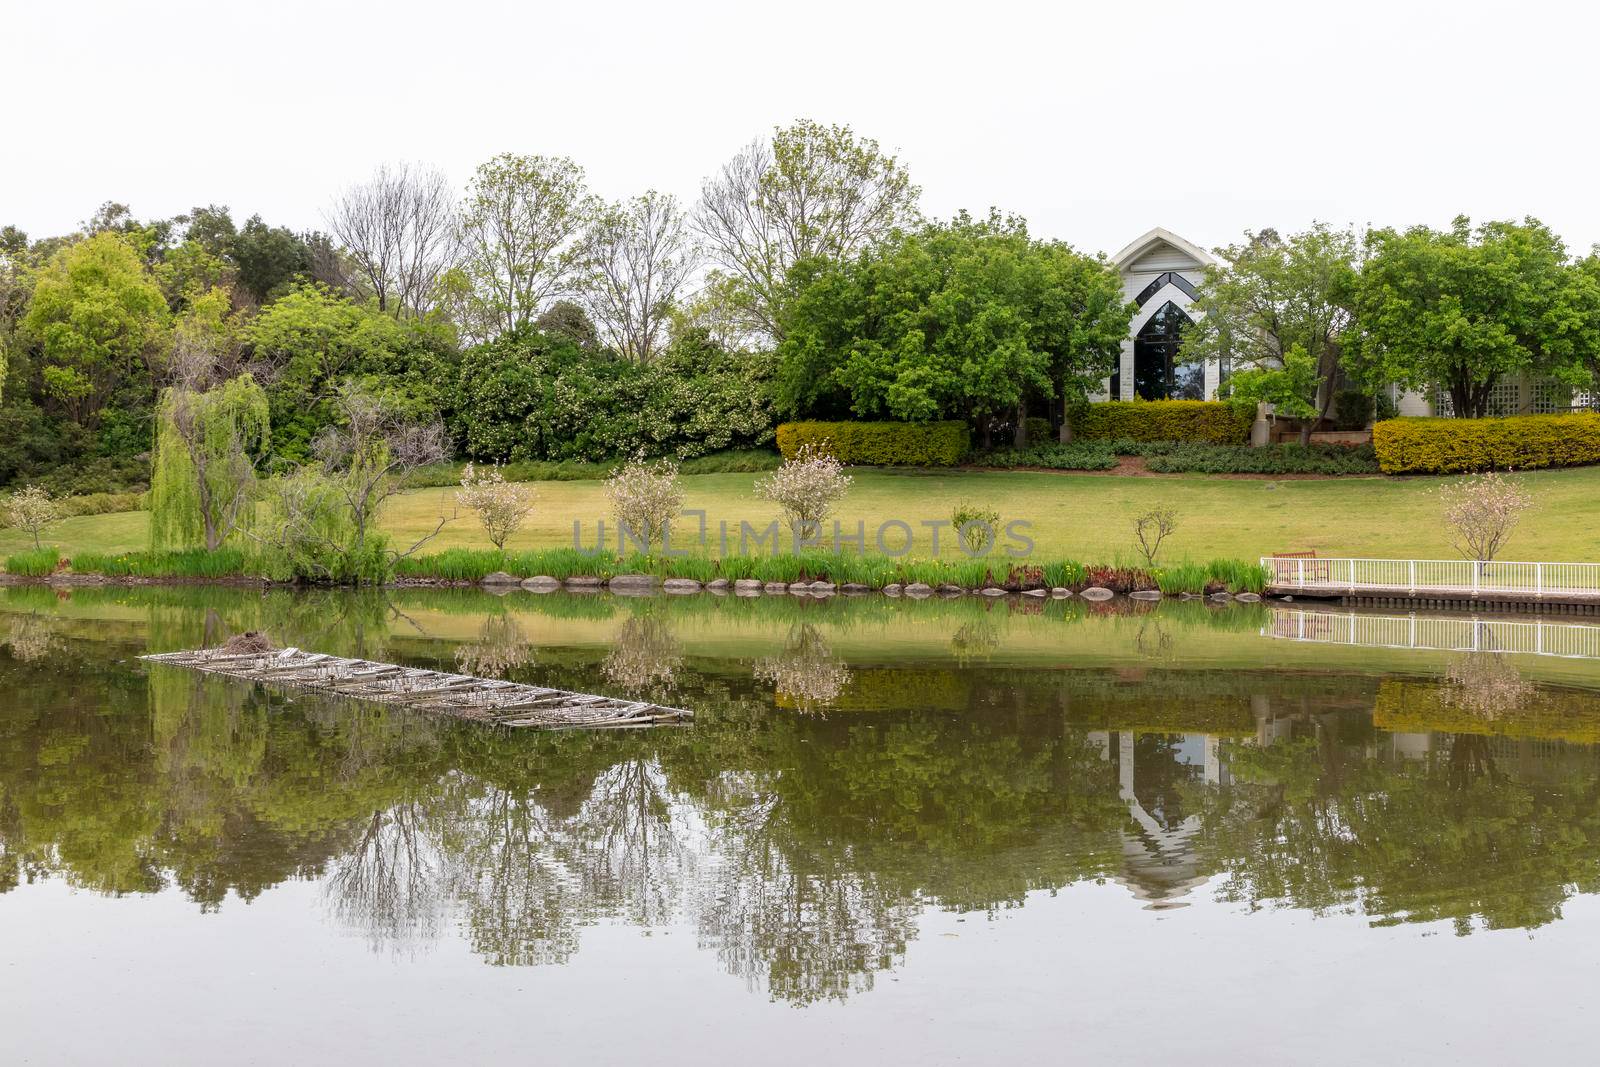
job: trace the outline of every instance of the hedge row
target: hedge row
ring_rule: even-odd
[[[1222,402],[1183,400],[1117,401],[1093,403],[1073,422],[1074,437],[1099,440],[1124,438],[1140,441],[1170,441],[1218,444],[1243,444],[1247,441],[1251,419]]]
[[[806,422],[784,423],[777,428],[776,437],[779,449],[786,458],[792,458],[804,444],[823,446],[843,463],[865,465],[946,466],[957,464],[970,449],[970,437],[967,424],[957,421],[924,423],[878,422]]]
[[[971,461],[976,466],[1000,468],[1035,467],[1057,470],[1110,470],[1117,466],[1118,455],[1144,456],[1148,470],[1163,473],[1198,473],[1359,475],[1378,473],[1379,467],[1372,446],[1278,444],[1260,447],[1173,442],[1140,442],[1125,438],[1111,441],[1077,440],[1067,444],[1048,443],[1024,449],[1001,449],[979,455]]]
[[[1285,443],[1260,447],[1197,444],[1157,445],[1129,451],[1145,456],[1148,470],[1162,473],[1253,474],[1263,475],[1296,474],[1339,475],[1377,474],[1380,469],[1371,445],[1356,446]]]
[[[1563,415],[1538,415],[1475,419],[1401,418],[1377,422],[1373,429],[1373,443],[1382,471],[1389,474],[1412,473],[1444,474],[1488,470],[1521,470],[1600,463],[1600,413],[1586,412]]]

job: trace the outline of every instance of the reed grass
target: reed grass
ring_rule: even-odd
[[[59,552],[54,546],[48,546],[38,549],[28,549],[9,555],[5,562],[6,573],[26,577],[45,577],[55,572],[59,565]]]
[[[109,577],[175,578],[229,578],[261,575],[264,569],[262,563],[239,549],[224,548],[213,551],[202,549],[168,552],[141,552],[110,554],[87,552],[76,555],[68,563],[74,573],[105,575]]]

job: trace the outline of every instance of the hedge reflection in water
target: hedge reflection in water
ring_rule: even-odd
[[[858,992],[901,958],[926,906],[985,912],[1021,905],[1028,893],[1102,879],[1126,886],[1132,905],[1172,906],[1202,899],[1367,915],[1376,923],[1448,920],[1463,934],[1476,927],[1534,927],[1557,920],[1566,897],[1600,884],[1600,769],[1591,743],[1600,708],[1592,691],[1529,681],[1524,661],[1490,654],[1450,660],[1431,674],[1183,668],[1187,644],[1261,625],[1181,610],[1126,620],[1127,658],[1068,670],[1000,662],[1039,625],[1066,655],[1115,622],[1070,615],[1020,623],[970,600],[936,620],[937,643],[867,654],[884,601],[816,612],[787,602],[736,606],[742,624],[765,619],[767,638],[751,648],[707,655],[706,602],[556,598],[522,607],[550,618],[607,623],[608,642],[533,643],[538,618],[484,599],[123,590],[81,594],[64,606],[45,590],[4,590],[0,679],[10,707],[0,718],[0,890],[48,877],[108,895],[177,889],[208,910],[294,878],[320,881],[333,919],[384,949],[421,950],[458,920],[475,953],[494,965],[558,964],[579,950],[583,926],[609,919],[650,927],[687,922],[727,970],[775,997],[802,1002]],[[630,734],[513,734],[131,664],[137,652],[209,642],[249,624],[305,647],[414,662],[487,663],[513,678],[582,689],[659,691],[698,711],[695,727]],[[430,636],[458,616],[465,641]]]

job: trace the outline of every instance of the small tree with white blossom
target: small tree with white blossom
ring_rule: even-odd
[[[32,537],[35,549],[41,548],[41,534],[45,529],[59,521],[64,516],[64,507],[43,486],[29,485],[11,495],[4,505],[9,526],[28,532]]]
[[[779,505],[798,542],[818,536],[822,522],[848,490],[854,479],[844,473],[844,465],[827,450],[827,441],[817,444],[805,444],[788,460],[768,477],[756,482],[756,495]]]
[[[1452,543],[1468,560],[1491,561],[1504,545],[1524,514],[1534,503],[1532,495],[1516,483],[1491,472],[1465,479],[1441,488],[1440,493],[1444,506],[1444,519],[1451,531]]]
[[[623,542],[630,540],[642,543],[648,551],[659,542],[664,543],[668,525],[682,509],[683,494],[676,463],[664,459],[649,464],[639,454],[619,468],[612,469],[604,486],[619,525],[619,536]]]
[[[498,466],[479,470],[469,462],[462,472],[461,489],[456,495],[458,503],[476,514],[491,541],[497,549],[503,550],[507,540],[519,530],[533,509],[537,493],[531,486],[506,481]]]

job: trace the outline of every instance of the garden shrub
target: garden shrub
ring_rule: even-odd
[[[1375,453],[1384,474],[1417,473],[1443,474],[1490,470],[1521,470],[1600,463],[1600,413],[1588,412],[1560,415],[1537,415],[1474,419],[1400,418],[1376,423],[1373,432]]]
[[[1370,445],[1348,446],[1333,444],[1302,445],[1286,443],[1261,447],[1190,444],[1155,445],[1131,452],[1144,456],[1149,470],[1162,473],[1263,474],[1304,474],[1343,475],[1376,474],[1379,470],[1376,454]]]
[[[997,468],[1033,467],[1054,470],[1108,470],[1116,467],[1118,455],[1144,456],[1148,469],[1159,473],[1310,474],[1335,475],[1376,474],[1379,470],[1376,454],[1370,445],[1351,446],[1332,444],[1299,445],[1291,443],[1259,447],[1163,441],[1147,442],[1123,438],[1115,440],[1078,440],[1065,444],[1055,443],[1032,448],[991,450],[972,459],[973,465]]]
[[[882,422],[797,422],[781,424],[777,430],[777,444],[785,458],[793,458],[804,445],[823,446],[843,463],[861,465],[950,466],[960,461],[969,450],[970,437],[967,425],[959,421],[922,423]]]
[[[461,453],[472,459],[507,464],[506,477],[516,480],[511,467],[529,460],[582,460],[601,462],[617,456],[670,456],[685,459],[728,449],[767,445],[772,440],[772,356],[729,351],[696,335],[685,335],[647,364],[582,350],[569,342],[535,332],[516,332],[462,354],[453,430]]]
[[[1089,439],[1106,439],[1127,438],[1139,441],[1172,441],[1223,444],[1243,444],[1247,440],[1251,419],[1224,402],[1181,400],[1113,401],[1093,403],[1073,427],[1074,437]]]
[[[1054,470],[1108,470],[1117,466],[1117,453],[1110,442],[1098,441],[1074,441],[1069,443],[1048,443],[1022,449],[1001,449],[988,452],[974,458],[974,465],[993,468],[1036,467]]]
[[[1025,419],[1026,437],[1029,445],[1035,445],[1045,443],[1052,439],[1050,419],[1039,417],[1030,417]]]
[[[1347,431],[1364,429],[1372,419],[1374,411],[1374,401],[1372,397],[1358,390],[1341,390],[1334,396],[1333,418],[1335,429]]]

